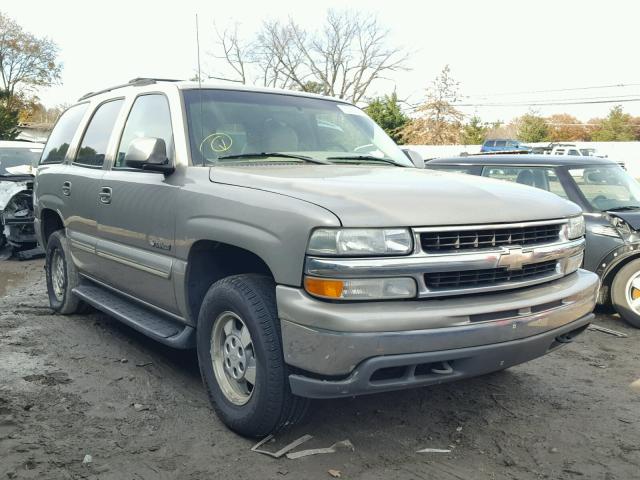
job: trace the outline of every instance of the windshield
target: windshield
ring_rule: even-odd
[[[38,148],[4,148],[0,147],[0,175],[4,176],[11,175],[18,175],[31,174],[31,167],[37,164],[41,154],[42,150]]]
[[[569,169],[569,173],[591,206],[595,209],[603,211],[613,209],[640,207],[640,184],[625,171],[617,165],[599,166]]]
[[[335,101],[280,94],[225,90],[202,89],[198,90],[185,90],[184,95],[193,165],[211,165],[219,162],[305,162],[305,157],[333,163],[348,163],[413,166],[411,162],[382,129],[357,107]],[[258,156],[263,153],[285,153],[291,156]]]

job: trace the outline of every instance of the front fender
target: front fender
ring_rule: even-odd
[[[308,238],[313,228],[325,226],[340,227],[340,221],[332,212],[320,206],[301,200],[275,193],[230,185],[210,183],[205,187],[189,186],[181,197],[179,211],[187,214],[178,215],[176,227],[176,256],[186,262],[191,247],[196,241],[209,240],[235,246],[253,253],[262,259],[273,273],[276,283],[293,286],[300,286]]]

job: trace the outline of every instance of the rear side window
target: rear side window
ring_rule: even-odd
[[[54,164],[63,162],[70,144],[77,129],[87,109],[88,104],[81,104],[72,107],[65,111],[59,119],[49,137],[41,157],[40,164]]]
[[[137,138],[148,137],[164,139],[166,145],[168,158],[172,160],[173,144],[173,138],[169,106],[166,97],[160,94],[140,95],[135,101],[129,114],[121,139],[116,160],[115,167],[120,168],[125,167],[124,159],[128,149],[132,141]]]
[[[484,145],[488,147],[492,147],[495,146],[495,141],[491,140],[484,142]]]
[[[498,147],[502,147],[506,146],[506,141],[502,140],[499,140],[495,142],[495,146]]]
[[[121,99],[105,102],[97,108],[92,117],[82,139],[79,150],[74,163],[87,166],[99,167],[103,165],[109,140],[113,130],[115,122],[122,107],[124,101]]]

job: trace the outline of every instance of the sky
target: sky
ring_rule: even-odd
[[[566,112],[574,114],[582,121],[605,115],[615,103],[594,103],[578,105],[527,105],[571,101],[597,101],[604,98],[640,99],[640,64],[638,60],[637,22],[640,17],[640,2],[633,0],[584,1],[564,0],[506,1],[501,0],[393,1],[363,0],[310,2],[297,0],[235,0],[230,2],[189,0],[175,2],[122,0],[76,2],[61,0],[5,1],[0,4],[0,11],[12,17],[29,32],[54,39],[60,48],[60,59],[64,65],[62,84],[39,91],[39,97],[47,107],[73,102],[84,93],[124,82],[136,77],[187,78],[194,76],[197,68],[195,14],[199,15],[202,70],[216,70],[215,60],[210,55],[214,48],[214,23],[222,29],[237,22],[244,36],[251,36],[265,19],[285,19],[290,16],[298,23],[310,29],[316,29],[328,8],[348,8],[374,15],[390,30],[388,42],[409,50],[408,71],[395,73],[389,80],[378,82],[370,94],[384,94],[396,90],[400,98],[418,104],[433,78],[448,64],[455,79],[459,82],[464,114],[476,114],[486,121],[506,121],[532,110],[542,115]],[[640,116],[640,100],[622,103],[624,111]]]

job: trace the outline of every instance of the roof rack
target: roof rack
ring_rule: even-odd
[[[81,101],[86,99],[100,94],[105,93],[121,88],[132,86],[143,86],[153,84],[160,82],[178,82],[182,80],[175,79],[153,78],[139,77],[133,79],[126,83],[114,86],[101,90],[93,92],[90,92],[80,97],[78,101]]]

